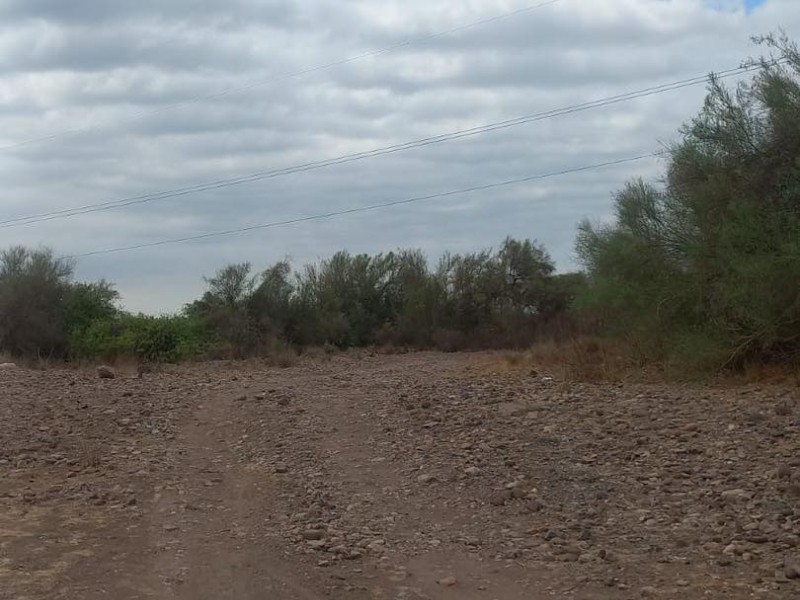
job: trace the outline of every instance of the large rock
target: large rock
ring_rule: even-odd
[[[103,379],[112,379],[116,378],[116,373],[113,368],[108,366],[102,365],[97,367],[97,372],[98,378]]]

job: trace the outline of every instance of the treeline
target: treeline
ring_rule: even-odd
[[[214,333],[216,346],[223,345],[231,355],[239,356],[262,352],[277,340],[300,347],[332,345],[340,348],[389,344],[452,350],[474,347],[501,347],[529,345],[545,328],[552,328],[566,312],[584,278],[580,275],[557,275],[548,252],[534,242],[506,239],[498,250],[461,255],[445,255],[432,270],[421,250],[406,250],[373,256],[342,253],[293,273],[288,262],[281,262],[254,276],[248,263],[227,266],[207,281],[209,291],[186,309],[187,316],[201,320]]]
[[[432,270],[421,250],[406,250],[373,256],[341,253],[294,273],[286,260],[256,274],[249,263],[228,265],[206,280],[207,292],[176,316],[162,317],[129,314],[117,308],[118,294],[108,282],[80,283],[72,282],[73,264],[55,257],[50,250],[10,249],[0,253],[0,350],[15,355],[74,359],[127,356],[143,360],[168,361],[204,357],[238,358],[268,354],[277,348],[319,346],[343,348],[373,345],[393,345],[450,350],[495,347],[521,347],[544,335],[568,334],[567,311],[584,280],[582,274],[555,275],[553,262],[543,247],[533,242],[508,239],[497,249],[462,255],[445,255]]]
[[[800,363],[800,52],[787,38],[763,38],[775,56],[759,62],[756,76],[731,90],[712,77],[707,98],[699,114],[681,129],[681,140],[669,150],[665,177],[657,183],[632,180],[615,196],[615,217],[610,223],[580,223],[575,247],[585,269],[581,273],[557,274],[546,250],[534,241],[507,239],[497,249],[461,255],[446,255],[431,267],[421,250],[406,250],[373,256],[342,253],[294,272],[285,260],[256,273],[248,262],[226,266],[207,280],[206,294],[172,317],[134,316],[118,309],[118,295],[108,282],[76,283],[72,280],[73,265],[44,250],[13,248],[0,253],[0,350],[15,356],[43,356],[73,359],[122,356],[171,361],[199,357],[242,357],[273,352],[278,348],[335,347],[386,345],[448,349],[522,347],[540,340],[565,340],[587,334],[613,339],[638,364],[654,364],[694,370],[740,369],[750,363]]]

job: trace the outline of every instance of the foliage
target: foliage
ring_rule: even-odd
[[[84,331],[97,321],[104,321],[113,319],[119,313],[116,304],[119,299],[119,295],[112,285],[104,280],[91,283],[75,283],[70,286],[64,298],[64,314],[67,331],[73,334]]]
[[[109,360],[132,357],[138,360],[158,362],[175,362],[201,356],[207,347],[207,332],[201,322],[195,318],[183,316],[156,316],[120,314],[116,318],[95,321],[84,330],[75,333],[72,338],[72,353],[75,358],[93,358],[97,357]]]
[[[451,349],[466,347],[528,343],[542,321],[564,313],[571,304],[574,288],[583,278],[560,281],[546,250],[534,242],[506,239],[498,251],[489,250],[474,254],[445,256],[434,271],[429,270],[425,256],[418,250],[405,250],[375,255],[353,255],[343,251],[293,273],[289,262],[281,261],[254,277],[248,263],[230,265],[219,270],[214,277],[205,279],[209,287],[202,298],[186,307],[186,315],[201,319],[210,333],[216,356],[240,357],[255,353],[274,355],[277,341],[298,346],[334,346],[342,348],[379,344],[411,345],[418,347],[442,346]]]
[[[749,361],[789,360],[800,356],[800,108],[800,54],[787,39],[764,38],[787,62],[761,61],[758,76],[730,91],[713,77],[702,111],[682,129],[682,140],[671,149],[665,183],[659,186],[633,180],[617,193],[614,223],[601,225],[584,222],[579,226],[577,249],[592,283],[578,304],[601,319],[611,333],[626,337],[643,360],[662,360],[681,368],[743,367]]]
[[[15,246],[0,252],[0,349],[15,356],[61,356],[66,353],[68,344],[65,301],[70,289],[73,266],[70,261],[56,258],[50,249],[33,250]]]

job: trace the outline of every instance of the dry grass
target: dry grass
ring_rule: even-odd
[[[269,364],[282,368],[288,368],[296,366],[300,360],[297,353],[294,349],[287,347],[283,347],[275,346],[269,353],[267,360]]]
[[[301,356],[304,358],[319,362],[330,362],[334,354],[335,353],[326,348],[318,346],[310,346],[312,347],[303,348]]]
[[[494,371],[519,372],[552,376],[562,386],[568,386],[570,382],[607,382],[634,381],[638,382],[693,381],[700,383],[712,381],[718,385],[733,385],[752,384],[800,386],[800,364],[748,364],[742,372],[734,373],[728,371],[715,374],[697,374],[677,372],[663,364],[653,363],[645,364],[632,358],[636,354],[621,342],[593,337],[580,337],[563,343],[547,342],[537,344],[524,351],[506,351],[495,354],[486,366]]]
[[[787,385],[800,387],[800,363],[788,364],[772,364],[750,363],[745,365],[741,373],[735,374],[722,374],[717,377],[717,383],[722,383],[731,382],[736,383],[774,385]]]
[[[524,351],[507,351],[494,354],[489,366],[495,371],[516,372],[524,372],[535,375],[547,375],[555,378],[567,393],[569,382],[609,382],[627,380],[651,380],[659,376],[660,370],[655,367],[646,368],[631,361],[629,352],[619,343],[592,337],[581,337],[563,343],[549,342],[539,343]]]

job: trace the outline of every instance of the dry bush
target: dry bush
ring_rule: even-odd
[[[374,346],[369,348],[372,353],[383,355],[394,355],[407,354],[412,351],[407,345],[388,343]]]
[[[432,339],[434,347],[444,352],[454,352],[465,349],[467,345],[467,336],[463,333],[456,330],[439,329],[433,332]]]
[[[649,379],[659,370],[652,367],[648,369],[630,359],[626,348],[618,342],[592,337],[581,337],[563,342],[541,342],[524,351],[513,352],[507,351],[502,354],[502,360],[509,370],[527,370],[547,372],[562,382],[585,381],[617,381],[631,379]]]
[[[317,346],[309,346],[301,349],[301,356],[308,359],[323,362],[330,362],[332,358],[332,353],[327,352],[323,347]]]
[[[783,364],[768,364],[756,362],[746,363],[739,374],[732,375],[729,373],[723,373],[719,377],[722,383],[733,380],[738,383],[742,383],[751,384],[751,383],[785,385],[800,387],[800,359],[794,362]]]
[[[278,339],[275,339],[271,341],[266,349],[266,358],[269,364],[283,368],[288,368],[296,366],[299,361],[298,353],[295,349]]]

